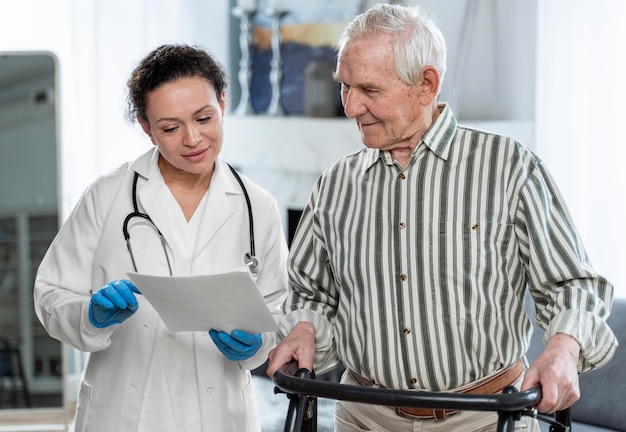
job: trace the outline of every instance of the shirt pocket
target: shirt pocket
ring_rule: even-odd
[[[511,294],[509,288],[509,267],[510,257],[516,253],[510,238],[514,235],[513,224],[479,221],[470,222],[442,222],[432,226],[429,245],[431,284],[438,289],[433,290],[434,295],[440,297],[438,302],[448,309],[444,315],[461,318],[470,317],[476,318],[477,306],[486,314],[496,315]]]

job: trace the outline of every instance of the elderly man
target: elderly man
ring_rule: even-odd
[[[497,393],[511,383],[524,390],[541,384],[543,395],[537,410],[545,413],[564,409],[579,399],[578,374],[608,363],[616,348],[616,339],[606,324],[614,290],[608,281],[594,272],[560,194],[540,159],[513,139],[459,126],[449,106],[436,102],[446,67],[446,45],[440,30],[416,7],[380,4],[353,19],[341,37],[335,78],[340,84],[345,114],[357,122],[365,148],[336,162],[320,178],[305,209],[292,245],[288,262],[291,287],[278,333],[282,341],[269,355],[268,375],[295,358],[299,366],[321,372],[341,361],[346,367],[342,383],[417,390]],[[497,414],[365,405],[339,401],[336,406],[335,431],[387,430],[470,431],[494,430]],[[530,290],[547,340],[544,352],[529,368],[525,359],[533,326],[522,308],[526,289]],[[525,417],[518,426],[538,431],[537,421]]]

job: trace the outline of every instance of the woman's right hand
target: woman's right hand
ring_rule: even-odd
[[[131,280],[116,280],[109,283],[92,295],[91,301],[89,307],[89,318],[91,323],[97,328],[104,328],[116,324],[120,324],[134,314],[139,307],[135,294],[141,294]]]

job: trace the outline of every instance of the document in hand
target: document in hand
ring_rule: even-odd
[[[229,333],[233,330],[237,329],[252,333],[276,331],[276,323],[248,270],[244,269],[227,273],[211,275],[175,276],[155,276],[129,272],[128,275],[142,294],[157,311],[168,328],[171,332],[194,331],[206,331],[213,329]]]

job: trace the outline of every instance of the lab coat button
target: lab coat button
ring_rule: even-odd
[[[209,396],[214,396],[215,394],[215,388],[213,387],[208,387],[206,390],[206,394]]]

